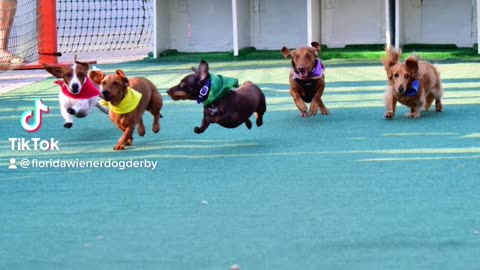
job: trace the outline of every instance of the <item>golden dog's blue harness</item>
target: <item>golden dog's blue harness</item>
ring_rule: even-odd
[[[404,94],[402,95],[407,96],[414,96],[418,95],[419,87],[419,80],[414,80],[412,83],[412,87],[406,90]]]

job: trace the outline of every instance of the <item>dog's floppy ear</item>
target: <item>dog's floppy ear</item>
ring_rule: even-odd
[[[208,75],[209,70],[209,66],[207,62],[205,60],[201,60],[201,61],[197,70],[196,71],[197,74],[199,78],[199,81],[202,81],[206,79]]]
[[[317,53],[317,57],[318,55],[321,51],[321,47],[319,43],[314,41],[314,42],[311,43],[311,46],[316,49]]]
[[[309,50],[311,53],[312,54],[316,57],[318,57],[318,51],[314,48],[309,48]]]
[[[118,69],[117,71],[116,69],[116,75],[118,76],[124,81],[125,85],[125,86],[129,86],[129,81],[128,79],[122,70]]]
[[[419,68],[418,65],[418,57],[415,55],[408,57],[405,62],[405,66],[406,66],[408,71],[412,73],[412,77],[416,77]]]
[[[281,51],[284,58],[287,59],[292,57],[292,50],[291,52],[288,48],[284,46],[285,47],[282,47]]]
[[[61,79],[65,73],[65,71],[64,67],[53,65],[49,65],[44,63],[43,65],[47,72],[48,72],[54,76],[54,77],[59,78]]]
[[[389,70],[391,66],[387,59],[386,58],[382,58],[381,61],[384,66],[385,69],[388,75],[389,71]]]
[[[100,70],[92,70],[89,74],[89,78],[94,82],[99,85],[100,85],[102,81],[105,76],[105,74]]]
[[[390,68],[398,63],[400,59],[402,52],[400,49],[390,48],[391,47],[386,47],[385,49],[386,53],[386,57],[381,59],[381,61],[384,65],[386,71],[388,72]]]

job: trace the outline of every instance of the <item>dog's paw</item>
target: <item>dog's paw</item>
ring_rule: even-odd
[[[201,128],[197,127],[196,128],[195,126],[194,131],[196,134],[200,134],[204,132]]]
[[[72,115],[75,115],[76,113],[77,112],[73,109],[69,107],[68,109],[67,107],[67,112]]]
[[[75,116],[79,118],[85,118],[88,114],[84,111],[80,111],[76,113]]]
[[[133,138],[128,138],[126,141],[126,145],[128,146],[132,145],[133,141]]]
[[[138,131],[139,136],[143,137],[144,136],[146,132],[144,127],[142,128],[140,128],[139,126]]]
[[[420,116],[421,115],[417,112],[415,113],[410,113],[408,114],[408,118],[419,118]]]
[[[117,145],[113,148],[115,151],[124,150],[125,150],[125,146],[121,145]]]
[[[321,110],[320,108],[321,112],[322,115],[326,115],[330,114],[329,110],[326,108],[321,108]]]
[[[154,133],[158,133],[160,129],[160,125],[158,124],[154,124],[152,128],[152,130]]]
[[[305,111],[306,112],[301,112],[301,117],[304,118],[309,117],[309,114]]]
[[[390,111],[389,111],[385,113],[384,116],[386,119],[393,119],[395,115],[395,113]]]
[[[441,105],[436,105],[436,112],[443,112],[443,106]]]
[[[68,122],[64,124],[64,127],[69,129],[70,128],[74,125],[72,124],[74,123]]]
[[[312,116],[316,116],[319,108],[317,104],[312,104],[310,105],[309,114]]]
[[[256,121],[257,128],[258,127],[259,127],[263,125],[263,119],[262,118],[258,118]]]
[[[252,123],[248,118],[245,122],[246,127],[249,129],[253,128],[252,127]]]

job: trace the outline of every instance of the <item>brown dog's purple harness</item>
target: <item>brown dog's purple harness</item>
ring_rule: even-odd
[[[293,80],[298,83],[304,91],[302,98],[303,101],[309,103],[312,101],[314,96],[316,92],[316,85],[319,79],[323,78],[324,68],[323,64],[318,57],[315,62],[314,68],[309,73],[307,79],[301,79],[300,75],[297,71],[294,65],[293,60],[292,62],[293,68],[291,72]]]

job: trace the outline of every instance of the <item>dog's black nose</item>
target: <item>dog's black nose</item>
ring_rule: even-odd
[[[405,88],[403,86],[399,86],[398,89],[399,92],[404,92]]]
[[[110,94],[107,90],[103,90],[102,93],[103,99],[107,101],[110,101]]]
[[[71,89],[73,94],[75,94],[79,92],[79,85],[75,83],[73,83]]]

